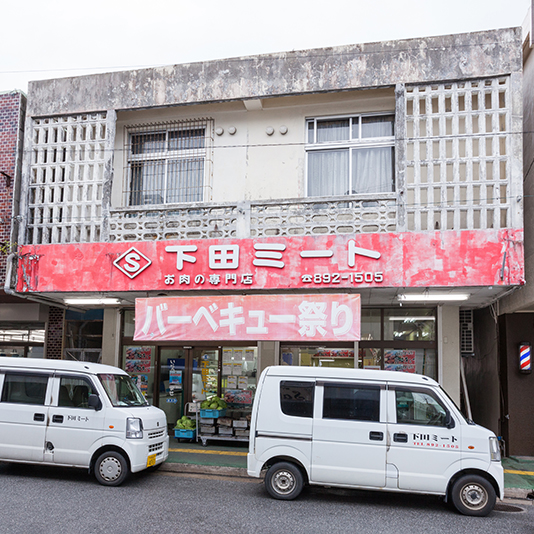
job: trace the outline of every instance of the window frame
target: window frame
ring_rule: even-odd
[[[50,379],[52,375],[49,373],[41,373],[10,370],[5,372],[2,381],[0,395],[0,403],[7,404],[31,406],[47,406],[49,403],[49,393],[51,385],[51,381]],[[19,402],[11,400],[4,400],[6,393],[6,386],[8,383],[8,376],[13,376],[29,378],[37,378],[37,377],[46,379],[46,384],[42,403],[23,402]]]
[[[365,197],[376,197],[377,195],[394,194],[396,190],[395,151],[396,136],[395,131],[395,110],[372,113],[361,113],[313,117],[306,118],[305,127],[305,149],[306,153],[305,176],[305,198],[316,198],[309,194],[310,178],[309,173],[310,169],[309,154],[317,152],[348,150],[348,164],[346,189],[349,193],[341,195],[323,195],[327,196],[340,196],[353,195]],[[354,190],[353,163],[353,151],[367,148],[392,148],[392,190],[372,193],[350,193]],[[349,139],[336,141],[317,141],[317,122],[340,120],[349,119]],[[387,117],[392,117],[393,135],[376,137],[362,137],[362,119],[369,117]],[[358,118],[358,138],[353,137],[353,120]],[[313,124],[313,140],[310,141],[310,124]]]
[[[54,378],[57,378],[57,388],[58,395],[55,401],[55,406],[62,408],[85,409],[94,409],[88,406],[73,406],[61,404],[59,397],[61,389],[63,379],[83,381],[90,386],[90,389],[88,395],[93,394],[99,395],[99,392],[94,383],[88,376],[80,376],[72,374],[56,374]]]
[[[322,406],[321,419],[332,421],[347,421],[363,423],[380,423],[381,419],[382,397],[382,391],[386,388],[380,384],[368,384],[354,383],[354,384],[343,382],[321,382],[322,390]],[[346,417],[334,417],[325,415],[327,388],[338,388],[354,390],[371,390],[378,393],[378,400],[377,419],[365,419]]]
[[[314,415],[316,396],[316,382],[312,380],[281,380],[279,383],[279,390],[280,410],[283,415],[290,417],[296,417],[308,419],[313,419]],[[300,387],[307,387],[311,388],[311,411],[303,415],[302,414],[288,413],[284,410],[284,400],[282,394],[282,388],[285,386],[291,386],[295,388]],[[306,401],[301,404],[305,407]]]
[[[210,200],[207,196],[210,186],[209,160],[213,142],[211,131],[213,122],[209,119],[197,119],[141,126],[125,126],[125,174],[123,194],[123,205],[131,208],[147,206],[164,206],[196,202],[204,202]],[[167,201],[169,193],[179,193],[181,189],[179,181],[175,182],[175,188],[169,186],[169,182],[172,177],[169,167],[180,162],[202,162],[202,180],[199,188],[201,199],[195,200]],[[152,165],[156,172],[154,180],[159,180],[157,174],[158,166],[163,165],[162,189],[143,187],[143,170],[144,164]],[[142,150],[143,141],[137,144],[133,142],[135,138],[148,139],[160,135],[164,136],[163,141],[152,141],[156,145],[161,142],[162,148],[150,148],[146,151]],[[186,138],[185,145],[189,142],[191,146],[185,148],[180,146],[180,135],[171,138],[171,134],[181,132],[196,132],[203,131],[201,136],[192,135]],[[135,167],[141,170],[141,187],[133,188]],[[147,195],[160,196],[161,202],[146,202]],[[142,198],[136,204],[133,199],[136,195]],[[141,146],[141,151],[135,152],[135,146]],[[171,148],[174,139],[175,148]]]
[[[422,387],[403,385],[396,385],[389,388],[393,395],[394,419],[394,424],[403,425],[407,425],[411,427],[419,426],[423,427],[454,428],[455,424],[455,421],[451,411],[439,396],[435,392],[430,389]],[[397,391],[404,392],[424,394],[432,398],[445,412],[445,419],[443,424],[433,424],[418,422],[403,421],[398,419],[397,398]],[[446,421],[451,421],[449,426]]]

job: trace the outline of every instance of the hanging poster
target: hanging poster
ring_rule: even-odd
[[[356,341],[360,339],[360,296],[354,293],[342,294],[309,294],[272,295],[232,295],[161,297],[136,299],[135,340],[160,341],[174,341],[192,339],[215,340],[270,340],[273,336],[288,341],[324,342],[329,341]],[[223,353],[223,361],[228,361],[230,351]],[[233,355],[234,359],[240,356]]]
[[[228,376],[227,381],[227,388],[232,389],[236,389],[237,387],[237,377],[235,376]]]
[[[125,370],[129,373],[150,373],[151,369],[151,365],[152,347],[142,346],[131,346],[125,348]]]
[[[385,350],[384,355],[384,370],[390,370],[411,373],[415,373],[416,367],[415,356],[415,350]]]
[[[146,397],[148,389],[148,375],[144,374],[139,374],[134,377],[135,382],[138,388],[145,397]]]
[[[167,364],[169,368],[169,388],[172,392],[177,389],[182,389],[182,370],[179,365],[178,359],[167,359]]]

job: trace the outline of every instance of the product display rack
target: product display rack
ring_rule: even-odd
[[[213,433],[202,433],[201,429],[202,419],[217,419],[224,416],[229,415],[234,411],[251,413],[251,408],[234,407],[230,407],[226,410],[218,411],[218,414],[213,414],[217,410],[201,410],[199,404],[196,404],[197,411],[196,412],[196,425],[197,429],[196,440],[201,441],[203,446],[207,445],[208,440],[213,441],[224,441],[245,442],[249,442],[249,436],[244,436],[228,435]],[[208,417],[202,417],[200,413],[205,412],[211,413]],[[212,416],[216,415],[216,417]]]

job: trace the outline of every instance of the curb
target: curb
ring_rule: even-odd
[[[532,494],[533,490],[532,489],[512,488],[505,488],[504,493],[504,499],[519,499],[527,502],[533,505],[534,501],[527,495]]]
[[[210,466],[194,464],[176,463],[174,462],[170,463],[166,461],[159,470],[177,473],[212,475],[238,477],[245,478],[249,478],[247,472],[247,468],[240,468],[221,466]]]
[[[243,478],[250,478],[247,473],[247,469],[221,466],[211,466],[194,464],[190,464],[171,462],[166,462],[161,466],[161,471],[189,474],[224,476]],[[510,488],[505,488],[504,497],[503,501],[521,501],[521,504],[534,504],[534,501],[527,496],[532,493],[532,489]]]

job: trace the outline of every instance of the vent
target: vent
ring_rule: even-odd
[[[460,310],[459,318],[460,320],[460,345],[461,353],[474,353],[474,344],[473,321],[473,310]]]

